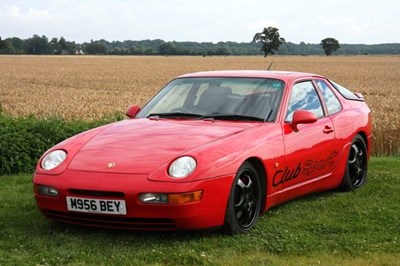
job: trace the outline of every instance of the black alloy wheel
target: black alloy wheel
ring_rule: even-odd
[[[361,187],[366,183],[367,177],[367,165],[368,161],[367,156],[367,151],[365,142],[361,136],[357,135],[353,140],[350,149],[347,161],[346,170],[341,186],[346,191],[352,191]]]
[[[260,181],[256,170],[253,165],[246,161],[240,168],[235,178],[229,198],[225,221],[225,227],[229,233],[237,233],[249,231],[256,223],[260,214],[261,200]]]

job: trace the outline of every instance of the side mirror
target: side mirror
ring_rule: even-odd
[[[137,105],[133,105],[131,106],[127,109],[126,114],[129,118],[135,118],[139,111],[140,111],[140,107]]]
[[[307,124],[314,123],[318,120],[317,116],[309,111],[303,110],[296,110],[293,115],[293,117],[291,125],[294,131],[297,132],[298,130],[297,125],[300,124]]]

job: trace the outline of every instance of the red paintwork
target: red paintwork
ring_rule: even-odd
[[[285,201],[307,194],[337,187],[340,183],[344,174],[350,143],[356,134],[361,134],[365,137],[369,158],[372,132],[370,110],[363,101],[349,101],[333,90],[341,102],[343,110],[333,115],[321,118],[313,123],[293,125],[284,122],[291,87],[300,80],[325,79],[321,76],[306,73],[259,71],[216,71],[188,74],[180,77],[249,77],[274,78],[283,80],[286,86],[276,123],[210,120],[164,119],[130,119],[108,125],[82,133],[59,144],[49,150],[62,149],[68,151],[68,158],[58,167],[49,171],[41,169],[39,160],[33,180],[34,184],[51,186],[60,190],[60,195],[54,198],[35,195],[38,207],[46,216],[54,220],[85,225],[134,229],[192,229],[222,226],[223,222],[229,194],[235,174],[245,160],[258,160],[264,169],[267,187],[264,211]],[[85,197],[77,194],[70,189],[122,192],[127,205],[128,214],[120,219],[110,215],[91,215],[81,216],[67,210],[65,196],[70,195]],[[138,195],[144,192],[177,193],[189,192],[203,190],[203,197],[199,202],[182,205],[154,204],[141,204],[138,200]],[[189,176],[182,179],[173,179],[166,174],[170,163],[181,155],[191,155],[197,160],[197,169]],[[303,170],[297,177],[289,180],[282,180],[285,170],[295,172],[300,166]],[[300,112],[297,119],[312,122],[312,117]],[[326,165],[321,169],[312,168],[313,162]],[[117,163],[114,168],[106,168],[109,162]],[[91,198],[110,198],[92,194]],[[138,111],[132,109],[129,113],[134,114]],[[133,221],[128,218],[139,218]]]

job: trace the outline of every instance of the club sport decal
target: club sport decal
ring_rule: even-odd
[[[335,157],[337,157],[338,153],[336,150],[329,155],[327,159],[318,161],[308,160],[304,162],[299,162],[296,168],[291,169],[287,167],[283,170],[276,171],[273,177],[273,186],[275,187],[286,182],[296,178],[301,174],[308,176],[314,172],[322,170],[328,167],[328,168],[332,167],[335,161]]]
[[[275,187],[288,181],[294,179],[299,176],[299,175],[301,171],[301,161],[295,169],[289,169],[289,167],[286,167],[284,171],[283,170],[279,170],[274,174],[273,181],[273,186]]]
[[[335,161],[335,156],[336,158],[338,154],[339,153],[335,151],[330,154],[330,156],[325,160],[315,161],[311,160],[307,160],[304,164],[304,168],[302,172],[302,174],[309,176],[309,175],[318,170],[323,170],[323,169],[332,167]]]

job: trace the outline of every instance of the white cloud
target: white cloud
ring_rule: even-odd
[[[39,10],[31,8],[30,7],[28,11],[25,15],[26,18],[33,19],[45,19],[50,17],[50,16],[49,12],[45,9],[43,10]]]
[[[6,9],[5,15],[9,17],[17,18],[21,15],[19,7],[18,7],[14,5],[10,6],[9,5]]]
[[[249,31],[261,31],[266,27],[278,27],[279,24],[274,21],[275,20],[265,19],[261,19],[247,23],[246,28]]]
[[[5,16],[17,21],[22,22],[28,23],[36,21],[45,21],[51,18],[51,16],[47,9],[41,9],[29,8],[27,11],[23,12],[21,10],[18,6],[14,5],[11,5],[6,7]]]

